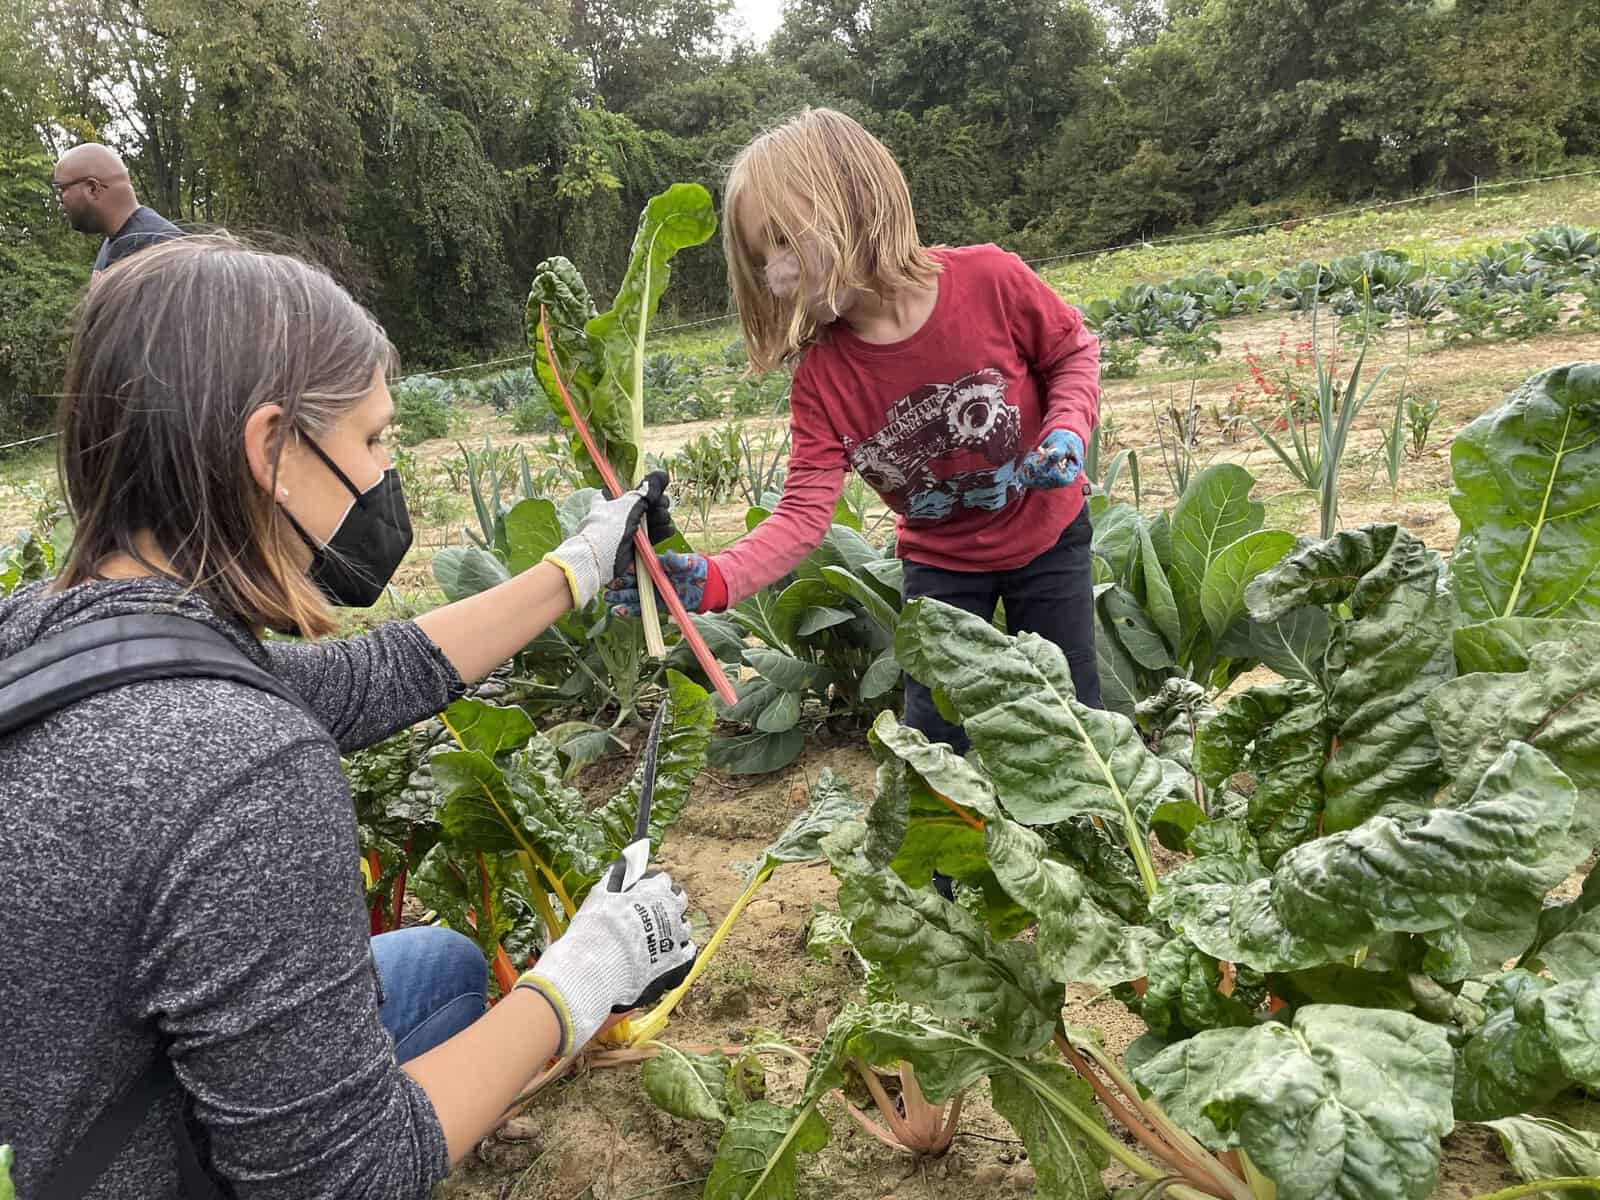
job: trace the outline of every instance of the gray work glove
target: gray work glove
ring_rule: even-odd
[[[609,867],[575,914],[567,930],[516,983],[544,995],[560,1019],[562,1034],[558,1055],[565,1057],[586,1045],[614,1012],[625,1012],[651,1004],[686,977],[697,955],[687,916],[687,898],[664,872],[626,880],[621,891],[608,891]],[[641,855],[627,865],[631,877],[645,856]]]
[[[612,500],[597,501],[572,536],[543,557],[563,569],[573,596],[575,609],[582,609],[592,602],[606,583],[623,576],[634,555],[633,537],[642,519],[646,521],[652,542],[672,533],[668,502],[664,494],[668,479],[665,471],[654,471],[645,476],[638,487]]]

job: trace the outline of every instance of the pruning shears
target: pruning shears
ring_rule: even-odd
[[[644,873],[650,854],[650,840],[649,827],[658,767],[659,746],[666,710],[665,703],[657,709],[647,738],[633,841],[626,847],[610,873],[606,886],[609,892],[619,892],[639,879]]]

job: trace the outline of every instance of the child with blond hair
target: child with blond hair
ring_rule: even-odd
[[[782,498],[773,514],[737,543],[715,555],[665,553],[661,559],[676,590],[691,611],[722,611],[789,573],[819,545],[830,525],[847,469],[855,470],[895,512],[905,598],[933,597],[989,619],[1002,600],[1009,630],[1037,632],[1064,650],[1080,701],[1101,705],[1095,654],[1089,516],[1081,465],[1098,413],[1098,345],[1079,315],[1017,257],[992,245],[926,248],[919,238],[906,179],[887,148],[845,114],[814,108],[756,138],[734,161],[726,186],[723,233],[729,270],[752,368],[761,373],[795,362],[791,407],[792,450]],[[966,734],[939,714],[926,685],[907,680],[905,723],[965,752]],[[623,613],[637,612],[638,590],[629,577],[609,596]]]

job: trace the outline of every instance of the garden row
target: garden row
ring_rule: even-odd
[[[1564,317],[1563,294],[1582,298],[1573,320],[1600,326],[1600,237],[1591,231],[1558,224],[1531,233],[1524,240],[1502,243],[1462,257],[1417,262],[1402,250],[1374,250],[1338,258],[1327,263],[1305,262],[1270,276],[1260,271],[1201,272],[1158,284],[1137,284],[1083,305],[1086,321],[1104,341],[1111,375],[1133,374],[1143,345],[1160,345],[1164,362],[1203,362],[1221,351],[1215,336],[1219,319],[1260,312],[1272,306],[1301,313],[1325,305],[1362,337],[1398,319],[1435,332],[1446,343],[1491,336],[1528,337],[1557,328]]]

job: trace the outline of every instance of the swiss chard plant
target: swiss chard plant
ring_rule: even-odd
[[[1320,607],[1333,628],[1323,682],[1294,681],[1304,694],[1253,698],[1250,712],[1286,714],[1250,738],[1211,815],[1189,827],[1191,862],[1158,879],[1150,852],[1151,827],[1163,805],[1185,803],[1184,772],[1152,752],[1128,718],[1078,705],[1060,652],[1030,634],[1008,639],[972,616],[927,600],[908,605],[899,629],[901,661],[963,719],[974,749],[966,760],[885,718],[875,730],[878,745],[905,763],[907,787],[885,780],[864,822],[828,842],[852,942],[902,997],[1003,1051],[1077,1069],[1143,1146],[1145,1178],[1178,1178],[1190,1195],[1427,1197],[1436,1183],[1440,1138],[1457,1120],[1511,1117],[1575,1085],[1597,1086],[1589,1005],[1600,1005],[1600,961],[1588,958],[1586,897],[1543,911],[1547,895],[1594,849],[1569,771],[1586,769],[1566,721],[1600,721],[1575,678],[1553,687],[1544,671],[1501,686],[1544,690],[1542,713],[1457,676],[1450,661],[1450,612],[1407,607],[1442,593],[1443,563],[1391,527],[1349,532],[1295,554],[1253,584],[1250,602],[1263,620],[1285,606]],[[1110,985],[1143,1015],[1150,1030],[1119,1067],[1083,1033],[1059,1028],[1061,983]],[[1343,829],[1324,829],[1328,807],[1280,821],[1259,794],[1329,793],[1342,798]],[[1322,695],[1318,751],[1294,753],[1293,702],[1309,702]],[[961,907],[915,887],[933,867],[962,880],[973,896]],[[1115,832],[1119,870],[1078,850],[1094,821]],[[1202,725],[1194,755],[1204,765],[1218,727],[1225,726],[1233,704]],[[1426,694],[1384,703],[1399,677],[1429,679]],[[1570,672],[1593,658],[1574,645],[1565,652]],[[1038,926],[1032,942],[1003,940],[1027,923]],[[1126,904],[1128,875],[1137,877],[1141,904]],[[1419,628],[1431,634],[1420,649],[1404,645]]]
[[[596,441],[596,448],[625,485],[637,484],[647,470],[644,449],[646,350],[649,327],[670,277],[670,261],[679,251],[705,243],[716,230],[716,215],[710,195],[701,185],[679,183],[649,201],[642,213],[629,264],[610,310],[598,312],[585,281],[571,262],[558,256],[539,265],[527,302],[526,325],[538,378],[564,427],[571,431],[569,450],[592,486],[603,486],[602,475],[572,424],[561,394],[563,384]],[[638,571],[642,616],[649,648],[657,658],[666,653],[649,577]]]
[[[440,920],[476,939],[501,978],[560,935],[591,887],[631,839],[643,763],[620,792],[593,810],[567,782],[555,744],[537,731],[525,710],[465,699],[452,705],[440,716],[447,741],[431,750],[424,764],[432,802],[428,817],[435,841],[411,874],[411,887],[418,900]],[[670,706],[660,746],[658,775],[650,831],[653,849],[682,813],[693,782],[703,768],[714,710],[707,692],[688,679],[672,673],[662,702]]]

